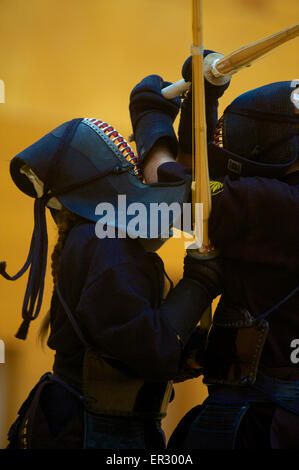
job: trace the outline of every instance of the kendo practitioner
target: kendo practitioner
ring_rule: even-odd
[[[84,448],[109,449],[165,449],[165,438],[160,424],[172,395],[172,379],[179,377],[183,361],[182,351],[206,307],[221,292],[222,280],[220,261],[214,260],[201,263],[185,257],[184,278],[164,297],[164,269],[162,259],[154,252],[165,240],[162,233],[151,240],[149,224],[145,234],[137,239],[130,236],[128,213],[125,223],[117,202],[118,195],[126,195],[127,203],[142,202],[147,209],[151,203],[182,203],[188,199],[190,183],[180,180],[169,184],[143,181],[136,165],[136,156],[128,144],[113,127],[98,119],[75,119],[59,126],[12,159],[10,169],[13,180],[24,193],[35,198],[34,209],[35,225],[28,260],[16,276],[7,275],[5,263],[0,264],[2,276],[14,281],[30,268],[22,312],[23,322],[16,336],[25,340],[31,320],[37,317],[41,305],[47,253],[47,235],[45,208],[49,208],[58,227],[59,237],[52,255],[52,268],[54,287],[49,316],[41,327],[45,333],[50,322],[50,333],[47,344],[56,353],[52,371],[43,375],[20,408],[17,419],[8,432],[9,449],[67,449]],[[155,161],[162,153],[164,162],[172,161],[177,151],[177,139],[173,129],[173,122],[179,110],[180,100],[166,101],[159,93],[151,104],[151,112],[143,112],[139,104],[145,94],[136,90],[135,103],[131,102],[131,112],[139,121],[134,130],[137,135],[147,129],[147,147],[141,150],[144,174],[151,180],[157,179]],[[95,210],[100,202],[112,204],[118,216],[113,223],[103,222],[103,230],[115,230],[115,237],[100,238],[95,234],[99,218]]]
[[[173,433],[168,444],[168,449],[209,449],[213,448],[286,449],[299,448],[299,367],[291,361],[291,343],[299,331],[298,305],[299,253],[299,214],[298,113],[292,101],[295,92],[292,82],[286,81],[269,84],[247,92],[235,99],[225,110],[217,125],[218,100],[229,84],[217,87],[205,81],[208,154],[212,196],[212,210],[209,222],[209,234],[212,244],[220,251],[223,262],[224,285],[222,294],[214,315],[204,355],[199,339],[197,361],[203,368],[204,382],[208,387],[208,398],[185,415]],[[163,163],[158,168],[159,181],[176,181],[188,178],[190,163],[192,148],[192,91],[185,97],[182,107],[179,126],[180,161]],[[186,82],[192,80],[192,59],[188,58],[181,71]]]

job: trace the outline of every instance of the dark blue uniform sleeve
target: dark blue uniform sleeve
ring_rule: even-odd
[[[232,181],[226,176],[222,187],[212,199],[212,211],[210,219],[210,235],[213,242],[221,251],[224,256],[254,263],[260,263],[281,266],[287,262],[287,269],[294,269],[299,254],[298,231],[294,228],[298,227],[299,208],[298,195],[298,189],[283,182],[275,179],[259,178],[242,178],[238,181]]]
[[[149,279],[137,266],[131,263],[125,263],[113,267],[108,270],[82,292],[78,306],[75,313],[76,317],[86,336],[93,344],[101,348],[104,353],[109,354],[126,365],[139,375],[149,379],[159,380],[172,378],[176,373],[179,365],[181,350],[181,345],[176,333],[169,324],[165,316],[161,315],[159,309],[152,308],[149,300],[151,296]]]
[[[162,302],[163,278],[163,262],[157,255],[146,253],[140,243],[129,238],[99,239],[95,236],[94,224],[84,224],[72,230],[69,236],[62,255],[59,274],[60,290],[67,304],[73,313],[87,343],[120,361],[128,367],[136,374],[148,380],[169,380],[175,376],[180,366],[181,351],[199,320],[202,313],[210,301],[208,294],[197,282],[190,279],[182,279],[172,290],[166,299]],[[76,333],[71,331],[65,338],[64,328],[71,327],[65,314],[58,306],[52,307],[52,327],[50,346],[61,354],[76,349]]]
[[[292,260],[299,256],[298,249],[298,233],[295,229],[298,225],[299,210],[298,199],[298,188],[276,179],[256,177],[250,177],[233,180],[226,176],[218,181],[210,181],[210,185],[212,197],[212,210],[209,222],[209,235],[214,246],[221,251],[222,256],[252,263],[268,263],[281,265],[282,260],[277,253],[283,253],[283,259],[288,261],[288,269],[292,269]],[[159,181],[173,181],[191,178],[191,170],[176,162],[161,164],[158,170]],[[295,230],[290,230],[291,226]]]
[[[99,347],[105,353],[119,360],[137,374],[148,380],[170,380],[177,375],[180,364],[182,348],[198,322],[203,311],[210,302],[209,298],[196,282],[189,279],[182,279],[161,304],[154,307],[150,300],[152,296],[150,283],[146,273],[137,265],[133,263],[124,263],[110,268],[82,292],[75,314],[85,336],[93,345]]]

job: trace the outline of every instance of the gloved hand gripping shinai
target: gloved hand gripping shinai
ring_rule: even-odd
[[[221,264],[221,258],[215,255],[198,259],[187,254],[184,260],[184,270],[183,277],[176,286],[170,293],[165,302],[161,307],[161,314],[166,316],[169,322],[179,336],[182,344],[184,347],[190,337],[192,332],[200,320],[202,315],[213,299],[222,293],[223,285],[223,278]]]
[[[130,96],[130,103],[129,107],[133,131],[137,149],[138,156],[142,165],[146,157],[155,144],[160,139],[167,139],[167,144],[172,150],[176,157],[177,151],[177,138],[173,128],[173,123],[179,111],[180,105],[180,98],[168,100],[161,95],[161,90],[170,84],[157,75],[151,75],[146,77],[138,84],[133,89]]]
[[[212,84],[205,79],[205,105],[206,113],[207,135],[207,142],[212,141],[218,118],[217,110],[218,106],[218,100],[229,86],[230,82],[226,83],[225,85],[217,86]],[[192,91],[190,90],[183,101],[181,108],[181,113],[178,131],[179,139],[179,146],[181,151],[188,154],[192,154]],[[182,70],[182,76],[186,82],[192,82],[192,57],[190,56],[183,65]],[[210,50],[204,50],[204,57],[215,52]]]

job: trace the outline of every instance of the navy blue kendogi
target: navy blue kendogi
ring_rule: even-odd
[[[225,111],[216,129],[218,98],[224,90],[206,83],[206,107],[209,140],[215,131],[215,143],[208,143],[212,198],[212,211],[209,223],[209,233],[212,243],[220,250],[224,268],[224,286],[222,296],[214,316],[204,360],[204,381],[208,387],[209,396],[203,404],[194,408],[182,419],[170,439],[168,447],[172,449],[183,448],[205,449],[218,448],[264,448],[283,449],[299,447],[299,367],[291,359],[292,341],[298,337],[299,223],[298,117],[292,98],[292,82],[278,82],[247,92],[235,99]],[[192,140],[191,123],[191,98],[189,93],[183,105],[179,129],[179,137],[182,153],[191,153]],[[187,178],[190,171],[178,163],[164,163],[158,170],[160,181],[173,181]],[[188,82],[191,78],[190,59],[183,66],[183,75]]]
[[[147,207],[153,202],[182,203],[188,199],[190,183],[182,180],[171,183],[144,184],[138,175],[132,150],[112,127],[97,119],[76,119],[61,125],[15,157],[11,163],[11,174],[15,183],[25,193],[35,198],[34,214],[35,225],[28,257],[23,268],[14,276],[7,275],[5,263],[1,263],[1,274],[9,280],[16,280],[29,269],[29,275],[22,311],[23,321],[16,336],[21,339],[26,339],[30,322],[37,317],[41,306],[47,256],[47,234],[45,208],[49,207],[58,226],[60,253],[57,263],[57,249],[53,251],[52,263],[58,266],[54,276],[54,287],[50,311],[50,334],[47,345],[55,351],[54,370],[43,375],[21,407],[17,419],[9,431],[9,448],[43,449],[82,448],[111,449],[161,449],[166,446],[161,423],[172,395],[172,380],[180,374],[183,349],[206,307],[220,293],[222,281],[221,270],[217,261],[202,263],[186,258],[183,279],[164,298],[164,266],[152,245],[160,246],[163,242],[161,230],[155,239],[149,238],[150,226],[139,240],[129,237],[129,217],[124,225],[119,222],[123,217],[103,223],[114,230],[116,237],[99,239],[94,229],[98,219],[96,208],[101,202],[111,204],[117,214],[119,193],[127,196],[127,204],[141,202]],[[151,149],[157,140],[162,138],[175,148],[177,144],[172,124],[179,108],[178,99],[168,102],[159,94],[154,107],[160,120],[160,131],[151,140]],[[160,119],[162,105],[164,119]],[[139,122],[143,123],[143,117],[139,115]]]

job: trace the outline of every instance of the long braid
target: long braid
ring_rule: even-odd
[[[52,253],[51,258],[51,269],[53,280],[54,290],[58,281],[59,269],[60,261],[63,249],[67,238],[70,231],[82,218],[67,209],[63,207],[56,216],[55,221],[57,225],[58,229],[58,238],[55,246]],[[38,334],[38,339],[42,346],[44,345],[48,332],[50,324],[50,311],[49,309],[42,321]]]
[[[54,286],[54,289],[58,280],[59,266],[62,253],[66,240],[71,229],[77,224],[80,219],[80,217],[72,212],[65,208],[62,208],[56,217],[56,222],[58,229],[58,239],[51,256],[51,268]]]

